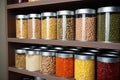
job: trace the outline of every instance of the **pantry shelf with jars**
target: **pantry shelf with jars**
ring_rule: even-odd
[[[102,0],[6,0],[6,36],[7,40],[8,70],[7,72],[8,74],[7,80],[114,80],[112,79],[119,80],[120,78],[119,76],[120,72],[120,16],[120,6],[119,8],[120,1],[116,0],[112,1],[108,0],[100,1]],[[113,74],[110,76],[109,78],[109,74]],[[101,70],[102,72],[104,74],[101,74]]]

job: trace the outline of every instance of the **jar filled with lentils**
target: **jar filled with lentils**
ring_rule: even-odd
[[[69,10],[60,10],[62,11],[58,11],[57,14],[57,39],[60,40],[74,40],[75,38],[75,29],[74,16],[74,12]]]
[[[87,41],[95,41],[96,39],[96,15],[94,14],[96,14],[94,9],[89,9],[85,8],[87,9],[77,9],[75,13],[76,15],[76,40]]]
[[[57,24],[56,13],[52,12],[43,12],[45,13],[41,13],[41,19],[42,17],[41,22],[41,36],[42,34],[41,38],[44,39],[55,40],[57,37]]]
[[[28,36],[28,27],[27,16],[25,15],[16,15],[16,38],[23,39],[27,38]]]
[[[40,24],[40,14],[29,14],[28,17],[28,38],[31,39],[39,39],[41,35],[39,34],[41,34],[41,30],[39,29],[41,29]]]
[[[102,7],[98,9],[98,36],[97,34],[98,41],[113,42],[120,42],[120,7],[108,6],[110,7]]]

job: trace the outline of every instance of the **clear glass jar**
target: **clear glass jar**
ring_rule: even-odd
[[[102,7],[98,9],[98,32],[96,33],[98,33],[97,37],[98,41],[113,42],[120,42],[120,7],[117,7],[112,6],[108,7]]]
[[[41,13],[41,19],[42,17],[41,22],[41,36],[42,34],[41,38],[44,39],[48,39],[53,40],[57,38],[57,24],[56,13],[52,12],[43,12],[45,13]]]
[[[15,52],[15,67],[19,69],[25,69],[26,67],[26,51],[23,49],[16,49]]]
[[[119,80],[120,78],[120,57],[118,57],[118,56],[113,54],[111,55],[112,54],[106,55],[103,54],[103,55],[97,57],[97,80]]]
[[[68,78],[72,78],[74,75],[74,61],[73,54],[72,54],[67,51],[63,52],[57,52],[56,55],[56,76]],[[70,52],[71,52],[71,51],[70,50]]]
[[[31,39],[39,39],[41,35],[41,31],[40,28],[41,30],[40,23],[40,14],[29,14],[28,17],[28,38]]]
[[[74,12],[76,12],[76,40],[87,41],[95,41],[96,39],[96,33],[97,35],[96,31],[97,33],[96,29],[97,25],[96,27],[96,14],[94,9],[89,9],[85,8],[87,9],[78,9]]]
[[[28,29],[27,16],[25,15],[16,15],[16,38],[22,39],[27,38],[28,34]]]
[[[57,39],[60,40],[74,40],[75,38],[75,29],[74,16],[74,12],[69,10],[61,10],[63,11],[58,11],[57,14]]]
[[[79,54],[75,54],[75,65],[74,69],[75,67],[74,71],[75,70],[74,74],[75,78],[75,80],[95,80],[95,55],[94,57],[93,53],[89,52],[82,52]]]
[[[28,49],[26,56],[26,70],[31,71],[39,71],[40,69],[40,52],[39,51],[29,50]]]
[[[44,74],[55,74],[56,70],[55,72],[55,65],[56,61],[55,60],[55,51],[51,51],[47,50],[46,51],[42,51],[42,55],[41,66],[41,72]]]

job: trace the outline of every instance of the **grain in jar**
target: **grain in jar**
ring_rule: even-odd
[[[16,38],[22,39],[27,38],[28,34],[28,27],[27,16],[25,15],[16,15]]]
[[[52,12],[43,12],[45,13],[41,13],[41,39],[45,39],[54,40],[57,38],[57,26],[56,13]]]
[[[21,69],[25,69],[26,63],[26,51],[23,49],[16,49],[15,52],[15,67]]]
[[[40,70],[40,52],[38,51],[32,50],[28,50],[26,56],[26,70],[31,71],[36,71]]]
[[[96,33],[97,35],[96,30],[96,21],[95,10],[93,9],[89,9],[85,8],[87,9],[77,9],[76,12],[76,40],[85,41],[95,41],[96,39]]]
[[[93,53],[87,52],[82,52],[79,54],[75,54],[75,65],[74,70],[75,68],[74,76],[75,74],[75,80],[95,80],[95,55],[94,57]]]
[[[41,72],[44,74],[55,74],[56,70],[55,72],[55,65],[56,61],[55,58],[56,60],[55,55],[56,50],[52,51],[48,50],[42,51],[42,52],[41,56],[42,54],[41,65]]]
[[[75,38],[75,29],[74,16],[74,12],[69,10],[60,10],[62,11],[58,11],[57,14],[57,39],[60,40],[74,40]]]
[[[120,7],[110,6],[106,7],[102,7],[98,9],[98,31],[97,34],[98,32],[97,39],[98,41],[113,42],[120,42]]]
[[[56,55],[56,76],[68,78],[72,78],[74,75],[74,64],[73,53],[69,53],[72,51],[68,52],[70,51],[65,52],[67,51],[63,52],[57,52]]]
[[[40,14],[29,14],[28,17],[28,38],[31,39],[39,39],[41,37],[41,33],[40,20]]]

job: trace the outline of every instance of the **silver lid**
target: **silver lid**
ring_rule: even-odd
[[[51,52],[56,52],[58,50],[53,49],[51,49],[47,51]]]
[[[48,49],[48,47],[46,46],[41,46],[40,49]]]
[[[22,54],[26,52],[24,49],[16,49],[15,52],[18,53]]]
[[[69,50],[76,51],[80,50],[76,48],[71,48]]]
[[[55,18],[56,14],[57,13],[51,12],[43,12],[42,14],[41,12],[41,17],[47,17],[52,16],[50,17],[54,16]]]
[[[110,6],[108,7],[104,7],[98,8],[98,13],[102,13],[109,12],[120,12],[120,7]]]
[[[81,54],[89,55],[93,55],[94,57],[95,53],[91,52],[81,52]]]
[[[42,54],[40,55],[45,56],[55,56],[55,53],[53,52],[44,51],[40,53]]]
[[[27,15],[16,15],[17,20],[18,19],[22,18],[27,19],[28,18]]]
[[[54,47],[55,50],[63,50],[63,48],[61,47]]]
[[[46,80],[44,79],[39,77],[35,77],[35,80]]]
[[[21,49],[28,50],[31,48],[27,47],[26,47]]]
[[[40,14],[36,14],[32,13],[33,14],[28,14],[28,17],[31,18],[40,18],[42,16]]]
[[[57,15],[74,15],[74,11],[68,10],[60,10],[62,11],[57,11]]]
[[[88,8],[84,9],[77,9],[75,12],[75,14],[95,14],[96,13],[95,9],[91,9]]]
[[[29,50],[28,49],[27,54],[31,55],[35,54],[35,51],[33,50]]]
[[[57,58],[58,57],[65,58],[73,58],[73,54],[65,53],[56,53]]]
[[[76,54],[75,57],[76,59],[85,60],[94,60],[95,58],[95,56],[89,55]]]

